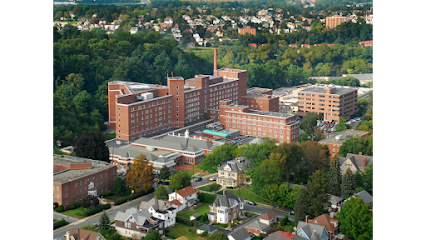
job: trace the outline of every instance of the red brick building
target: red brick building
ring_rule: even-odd
[[[344,142],[352,136],[364,137],[369,135],[369,132],[365,131],[361,131],[357,130],[348,129],[341,132],[337,135],[319,141],[320,144],[324,144],[328,146],[330,155],[338,154],[340,148],[343,143]]]
[[[288,142],[286,143],[298,141],[300,123],[296,119],[296,115],[276,112],[258,111],[250,109],[248,106],[232,104],[229,100],[222,100],[220,108],[220,121],[226,129],[229,128],[239,130],[242,135],[246,135],[262,137],[266,137],[277,140],[279,143]]]
[[[331,29],[336,27],[341,24],[341,23],[350,21],[350,19],[349,18],[337,15],[334,15],[334,16],[326,18],[326,28],[330,28]]]
[[[245,34],[250,34],[256,36],[256,30],[255,28],[251,28],[251,26],[247,26],[246,28],[238,28],[238,34],[244,35]]]
[[[273,95],[273,90],[271,89],[254,87],[254,88],[247,89],[247,94],[243,98],[243,100],[242,105],[246,105],[250,107],[250,109],[255,110],[273,112],[278,112],[279,110],[279,97]]]
[[[88,196],[89,184],[93,183],[96,194],[100,194],[103,192],[112,190],[112,184],[117,175],[116,167],[112,164],[101,161],[75,157],[60,155],[54,155],[53,174],[53,201],[66,207],[80,201],[86,196]]]

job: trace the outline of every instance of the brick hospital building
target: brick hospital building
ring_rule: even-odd
[[[115,129],[117,139],[134,140],[163,130],[187,126],[201,119],[212,119],[216,122],[223,122],[223,114],[231,114],[232,108],[225,110],[221,110],[221,101],[225,100],[226,104],[245,105],[246,109],[243,114],[251,117],[255,114],[259,114],[266,119],[274,117],[271,121],[277,123],[264,125],[260,134],[257,130],[245,128],[240,124],[234,125],[236,129],[242,130],[242,134],[260,136],[268,136],[283,141],[296,141],[297,138],[283,130],[272,131],[273,125],[291,123],[291,129],[295,132],[299,125],[294,119],[294,115],[272,114],[278,112],[279,106],[278,97],[272,96],[272,89],[255,88],[247,89],[247,71],[236,69],[217,69],[217,52],[215,48],[213,75],[197,75],[193,78],[185,79],[178,76],[167,77],[167,86],[121,81],[109,82],[108,86],[109,128]],[[225,124],[225,128],[234,128],[234,126]],[[257,113],[248,111],[248,109],[260,111]],[[263,114],[259,112],[267,112],[269,116]],[[263,132],[264,126],[267,131]]]

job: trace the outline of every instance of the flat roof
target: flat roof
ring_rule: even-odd
[[[311,87],[303,90],[299,91],[299,93],[305,92],[314,93],[322,93],[326,94],[326,88],[315,87]],[[331,94],[335,95],[340,95],[355,91],[357,91],[357,89],[351,88],[335,88],[336,90],[336,92]]]
[[[249,109],[249,113],[265,116],[270,116],[283,118],[287,118],[295,116],[294,114],[283,113],[279,112],[275,112],[261,111]]]
[[[353,136],[363,136],[369,133],[368,131],[360,131],[358,130],[348,129],[334,135],[330,137],[319,141],[319,143],[333,144],[340,145],[350,137]],[[336,139],[336,135],[337,136],[339,135],[343,136],[343,138],[342,140],[338,139]]]
[[[84,158],[75,157],[63,155],[53,155],[53,161],[55,165],[65,166],[69,167],[70,163],[92,163],[92,168],[88,169],[71,170],[67,170],[59,172],[53,174],[53,183],[65,183],[69,181],[93,174],[110,168],[116,168],[116,166],[109,163],[103,161],[95,160]]]

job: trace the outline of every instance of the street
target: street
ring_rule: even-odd
[[[214,183],[217,181],[210,181],[209,178],[213,176],[216,177],[217,177],[217,173],[213,175],[209,175],[207,176],[202,178],[202,181],[197,182],[193,181],[192,183],[192,187],[196,187],[202,185],[208,184],[210,183]]]

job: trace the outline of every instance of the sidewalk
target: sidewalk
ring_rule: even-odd
[[[69,227],[71,227],[79,224],[89,220],[96,217],[100,216],[103,212],[104,211],[102,211],[98,213],[87,217],[79,220],[75,222],[69,224],[57,229],[52,233],[55,233],[61,231]],[[145,198],[149,197],[154,194],[154,192],[147,195],[145,195],[131,201],[129,201],[120,205],[114,206],[107,210],[105,212],[108,213],[117,209],[128,205],[135,202],[140,201]],[[65,214],[64,216],[66,216]]]
[[[53,215],[55,219],[57,219],[61,220],[62,218],[66,221],[71,223],[79,221],[79,220],[80,219],[76,218],[66,215],[64,215],[64,214],[53,211]]]

